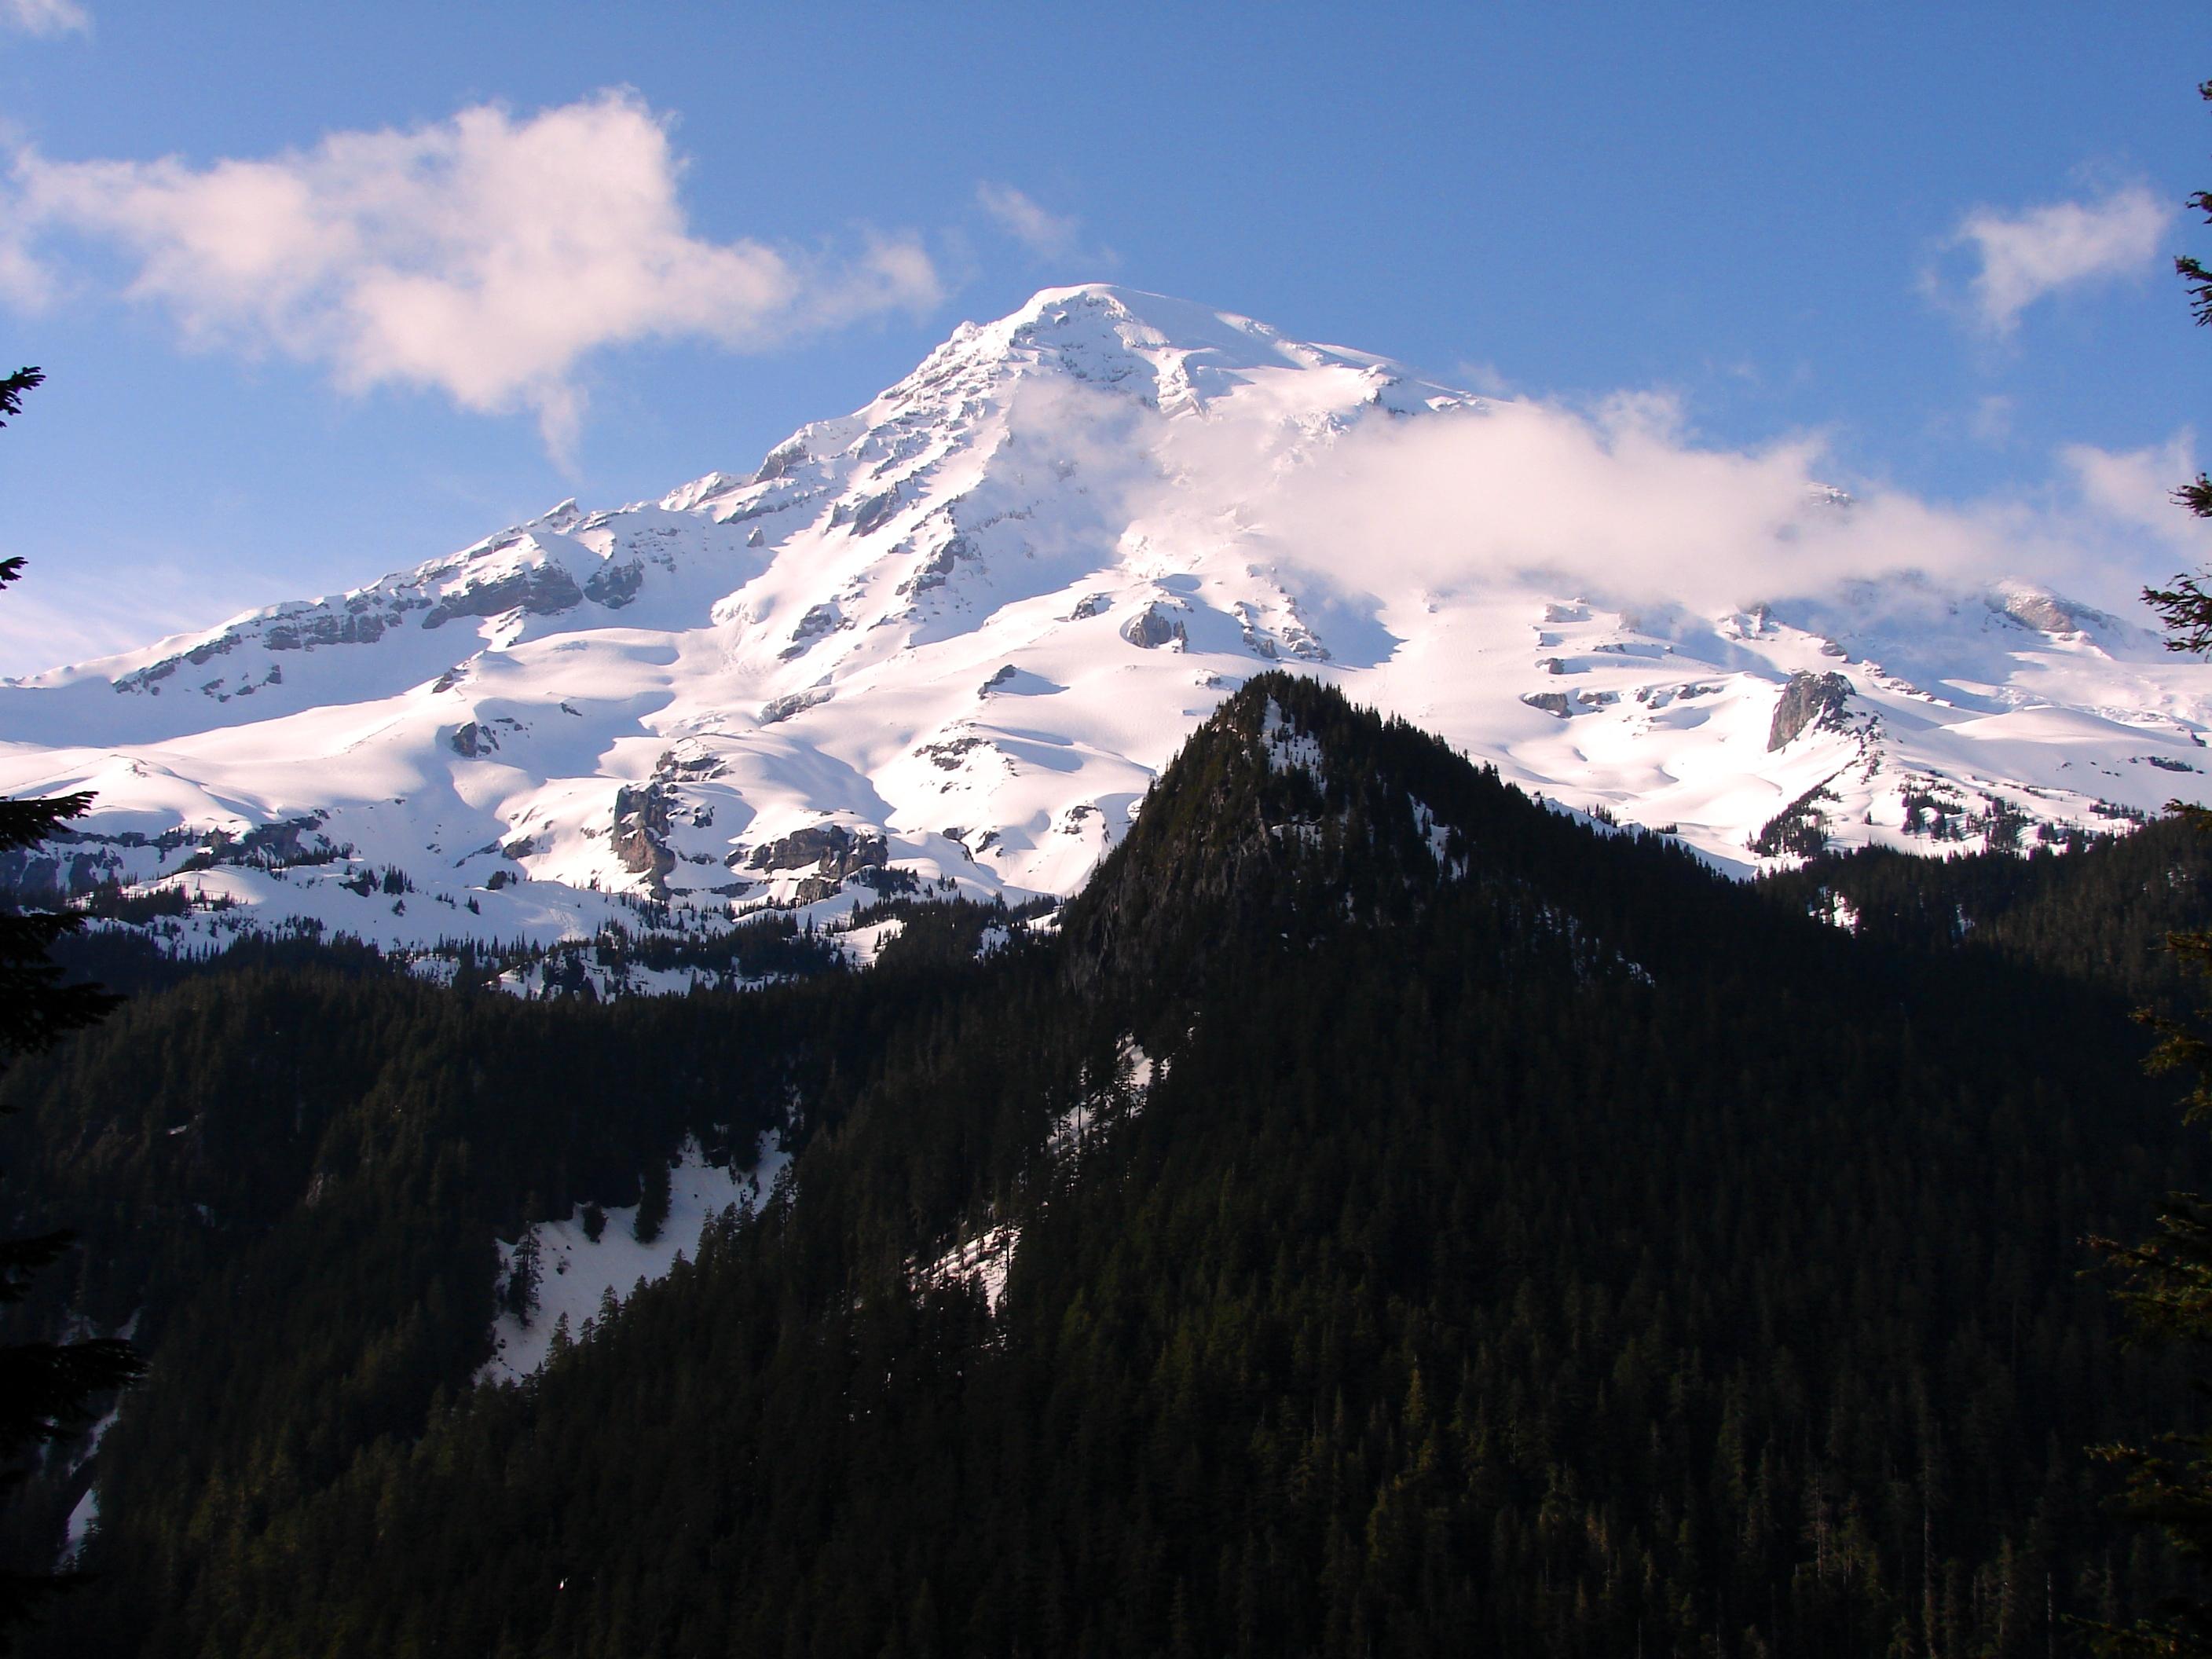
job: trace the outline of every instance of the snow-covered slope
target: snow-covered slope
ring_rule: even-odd
[[[167,923],[183,935],[299,922],[416,950],[456,937],[549,943],[623,925],[699,928],[769,903],[846,911],[876,891],[909,887],[1012,896],[1072,891],[1127,824],[1155,771],[1222,697],[1263,665],[1296,665],[1432,730],[1557,800],[1672,830],[1732,869],[1826,839],[1942,850],[2069,826],[2112,828],[2175,795],[2205,798],[2212,678],[2137,627],[2019,583],[1971,593],[1899,583],[1715,615],[1687,605],[1612,609],[1534,579],[1419,584],[1282,558],[1267,527],[1268,482],[1295,474],[1364,423],[1490,419],[1493,407],[1358,352],[1297,343],[1247,319],[1110,287],[1049,290],[988,327],[965,325],[911,374],[854,415],[802,428],[746,477],[713,473],[652,503],[587,514],[574,504],[346,594],[250,613],[212,631],[0,687],[0,791],[95,790],[99,804],[59,865],[15,872],[72,886],[176,887],[218,905]],[[1819,496],[1807,515],[1850,510]]]

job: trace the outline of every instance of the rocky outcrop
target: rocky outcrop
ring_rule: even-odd
[[[340,644],[370,644],[380,638],[393,619],[374,609],[349,610],[342,615],[326,611],[298,618],[271,622],[263,632],[262,643],[272,652]]]
[[[769,483],[784,477],[808,458],[805,444],[795,437],[769,453],[752,477],[755,483]]]
[[[586,597],[609,609],[620,609],[633,602],[643,583],[644,572],[641,562],[633,559],[619,564],[609,562],[591,574],[583,589]]]
[[[972,559],[977,555],[974,545],[963,536],[956,533],[918,564],[913,572],[896,589],[901,597],[915,597],[947,584],[961,561]]]
[[[833,601],[815,604],[803,615],[792,634],[790,645],[780,654],[782,660],[790,660],[804,653],[817,641],[847,626],[838,606]]]
[[[1120,631],[1121,637],[1141,648],[1152,649],[1172,645],[1179,648],[1187,644],[1187,633],[1182,621],[1158,604],[1147,605],[1123,624]]]
[[[1779,750],[1811,725],[1827,730],[1838,726],[1854,687],[1843,675],[1832,672],[1817,674],[1802,671],[1790,676],[1773,714],[1767,746],[1768,752]]]
[[[580,604],[585,595],[568,572],[557,565],[547,564],[520,570],[493,580],[472,584],[438,599],[423,618],[422,628],[435,629],[459,617],[489,617],[519,609],[530,615],[555,615]]]
[[[749,868],[771,873],[807,872],[797,895],[803,903],[836,894],[846,878],[888,867],[888,846],[884,836],[851,830],[840,824],[827,823],[803,828],[754,849],[747,861]]]
[[[722,775],[727,769],[719,757],[688,741],[665,751],[655,762],[654,775],[657,780],[704,781]]]
[[[900,494],[895,488],[869,495],[841,501],[834,507],[830,522],[833,527],[849,524],[854,534],[865,536],[881,527],[895,514],[900,506]]]
[[[656,893],[663,890],[666,875],[673,867],[675,858],[666,842],[674,797],[657,782],[637,787],[624,786],[617,790],[614,805],[614,829],[610,845],[623,868],[646,878],[648,884]]]
[[[823,823],[802,829],[756,848],[749,860],[750,867],[769,872],[784,872],[811,867],[824,874],[846,875],[887,862],[887,843],[880,835],[856,834],[836,823]]]
[[[757,716],[757,723],[763,726],[780,723],[806,709],[830,702],[835,694],[830,687],[817,687],[772,699],[763,706]]]

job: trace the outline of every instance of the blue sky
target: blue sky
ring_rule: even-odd
[[[1587,407],[1623,391],[1671,396],[1687,444],[1733,450],[1816,435],[1826,476],[1950,504],[2133,494],[2145,527],[2118,585],[2173,568],[2190,545],[2155,526],[2155,489],[2207,424],[2212,334],[2191,328],[2170,257],[2212,245],[2179,203],[2212,179],[2212,22],[2201,4],[1788,7],[1227,6],[1038,8],[138,5],[115,0],[0,0],[0,360],[43,364],[52,379],[0,440],[0,550],[28,554],[33,572],[0,606],[0,672],[15,672],[373,579],[575,495],[593,505],[650,497],[710,469],[744,470],[795,425],[855,407],[963,319],[1000,315],[1039,286],[1104,277],[1261,317],[1291,334],[1390,354],[1444,379]]]

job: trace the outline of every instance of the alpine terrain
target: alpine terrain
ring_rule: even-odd
[[[2191,1390],[2171,1358],[2116,1341],[2121,1316],[2078,1241],[2128,1231],[2203,1165],[2125,1012],[2177,984],[2163,932],[2204,913],[2212,847],[2178,819],[2064,851],[1827,857],[1769,881],[1731,881],[1672,840],[1550,811],[1441,741],[1279,669],[1229,696],[1159,775],[1137,821],[1049,927],[1014,928],[997,906],[893,900],[904,924],[870,969],[679,997],[521,998],[433,983],[365,949],[251,941],[208,963],[151,963],[167,981],[0,1082],[14,1123],[0,1205],[31,1226],[67,1218],[83,1244],[9,1324],[129,1333],[149,1376],[34,1468],[0,1522],[2,1559],[80,1566],[94,1585],[54,1600],[25,1652],[191,1659],[380,1656],[2039,1656],[2185,1582],[2172,1551],[2118,1514],[2090,1446],[2189,1417]],[[1820,892],[1856,910],[1856,931],[1808,915]]]
[[[541,984],[548,948],[620,931],[707,941],[769,907],[830,932],[870,900],[905,892],[1020,900],[1071,895],[1123,836],[1159,769],[1223,699],[1269,665],[1285,665],[1432,731],[1512,782],[1589,814],[1663,830],[1729,872],[1750,873],[1829,848],[2002,848],[2129,825],[2172,797],[2211,799],[2212,672],[2169,657],[2149,631],[2021,581],[1977,591],[1836,573],[1814,592],[1744,592],[1732,609],[1588,592],[1541,571],[1419,580],[1316,553],[1281,517],[1280,489],[1379,427],[1522,419],[1522,407],[1458,392],[1364,353],[1298,343],[1246,319],[1109,286],[1045,290],[1011,316],[957,333],[865,409],[801,428],[747,474],[709,474],[648,503],[588,511],[574,503],[336,597],[287,603],[123,656],[54,670],[0,688],[0,792],[97,792],[73,836],[11,863],[17,889],[64,892],[182,951],[249,933],[355,936],[440,973],[461,948],[503,951],[515,985]],[[1812,491],[1771,526],[1779,548],[1858,510],[1840,491]],[[728,953],[695,951],[631,981],[674,988],[733,972]],[[879,927],[842,941],[857,956],[880,944]]]

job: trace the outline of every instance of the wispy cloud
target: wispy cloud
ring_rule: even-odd
[[[1966,214],[1947,246],[1966,251],[1976,264],[1960,295],[1950,291],[1942,279],[1930,272],[1927,287],[1938,298],[1961,307],[1982,327],[2000,336],[2012,332],[2024,310],[2051,294],[2145,270],[2158,252],[2175,213],[2141,185],[2113,191],[2099,199],[2057,202],[2010,213],[1987,207]]]
[[[1455,374],[1461,384],[1480,395],[1492,398],[1507,398],[1514,395],[1515,388],[1510,379],[1493,363],[1486,360],[1466,359],[1455,366]]]
[[[702,337],[732,349],[751,349],[887,311],[926,312],[944,292],[932,258],[915,235],[873,236],[840,257],[805,254],[745,239],[720,243],[693,234],[678,193],[681,168],[664,121],[629,91],[612,91],[522,118],[489,105],[414,130],[332,132],[312,149],[262,160],[53,162],[26,151],[15,161],[14,201],[0,204],[16,228],[13,255],[0,248],[0,291],[33,303],[52,283],[30,241],[67,229],[120,247],[137,266],[128,293],[167,309],[193,346],[274,351],[322,367],[349,391],[393,384],[438,389],[472,412],[532,411],[556,455],[574,444],[585,403],[578,366],[595,349],[653,338]]]
[[[1052,213],[1030,195],[1011,185],[984,180],[976,186],[976,203],[1005,234],[1023,246],[1036,260],[1052,262],[1077,262],[1109,268],[1119,264],[1118,257],[1109,248],[1085,248],[1082,240],[1082,221],[1077,216]]]
[[[1966,424],[1969,434],[1978,441],[1993,447],[1999,447],[2009,442],[2013,434],[2015,406],[2013,398],[2005,395],[1994,393],[1983,396],[1978,400]]]
[[[89,12],[76,0],[0,0],[0,27],[41,37],[52,37],[74,32],[89,32],[92,21]]]
[[[2168,545],[2179,560],[2204,562],[2212,552],[2212,538],[2204,524],[2178,506],[2172,498],[2175,487],[2197,472],[2193,432],[2185,428],[2163,445],[2131,452],[2113,452],[2083,444],[2069,445],[2059,454],[2084,500],[2115,521],[2138,526]]]

